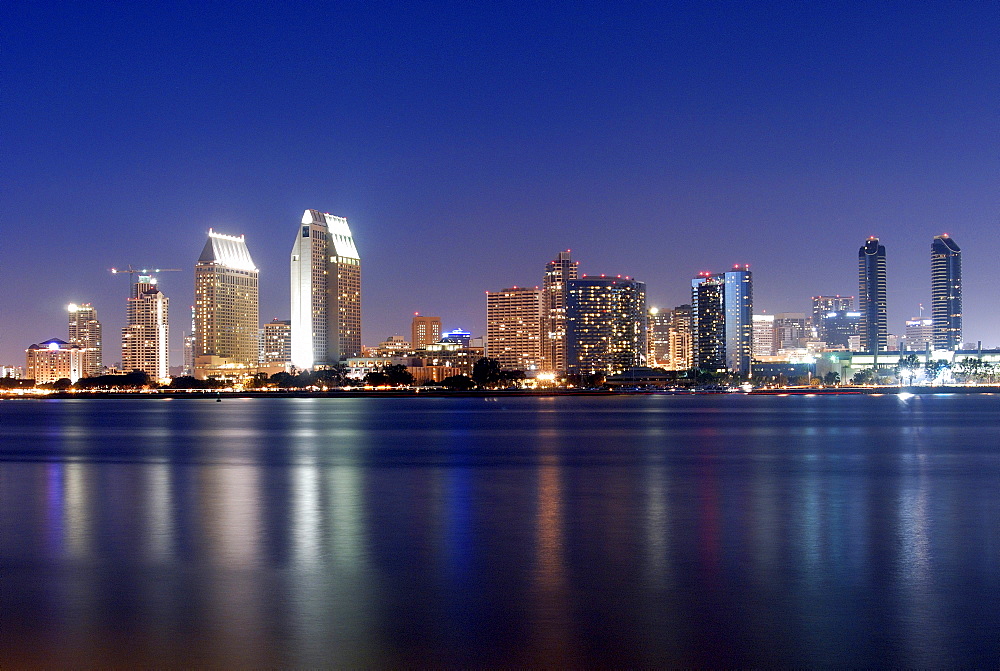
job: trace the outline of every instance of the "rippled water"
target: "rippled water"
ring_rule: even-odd
[[[1000,650],[1000,396],[758,397],[753,396],[565,398],[179,399],[0,401],[0,666],[394,666],[599,665],[660,666],[995,666]]]

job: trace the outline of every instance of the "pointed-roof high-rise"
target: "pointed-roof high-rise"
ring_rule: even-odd
[[[243,236],[232,236],[216,233],[210,229],[206,243],[195,267],[195,337],[194,352],[195,362],[201,356],[215,356],[248,366],[256,365],[259,357],[259,327],[258,270],[252,259]]]
[[[291,255],[291,333],[292,363],[301,370],[331,366],[348,357],[361,355],[361,281],[360,258],[347,219],[314,210],[305,210],[297,232]]]

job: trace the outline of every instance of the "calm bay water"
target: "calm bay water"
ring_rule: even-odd
[[[726,395],[559,398],[170,399],[0,401],[0,665],[153,666],[494,666],[500,664],[658,666],[995,666],[1000,647],[1000,396],[762,397]]]

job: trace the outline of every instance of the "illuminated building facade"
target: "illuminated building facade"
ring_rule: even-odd
[[[540,370],[542,363],[542,291],[538,288],[522,288],[514,287],[496,292],[487,292],[487,329],[486,352],[487,356],[498,360],[502,369],[528,371]]]
[[[645,365],[647,344],[645,294],[645,284],[629,278],[585,276],[579,279],[571,279],[566,282],[566,367],[568,373],[584,375],[599,373],[607,375],[619,373],[629,368]]]
[[[153,380],[163,380],[169,378],[169,300],[157,287],[155,277],[149,274],[140,274],[131,286],[131,292],[127,302],[126,326],[122,330],[122,369],[127,373],[137,370],[147,373]]]
[[[298,228],[291,255],[291,315],[292,363],[301,370],[335,365],[343,358],[361,356],[361,269],[360,258],[347,219],[314,210],[306,210]]]
[[[34,379],[37,384],[47,384],[62,379],[67,379],[73,384],[82,377],[86,363],[86,354],[85,349],[74,343],[68,343],[59,339],[51,339],[39,344],[32,344],[26,351],[26,379]]]
[[[821,295],[811,297],[812,308],[811,317],[812,320],[811,325],[814,332],[813,335],[820,340],[827,341],[826,333],[823,330],[823,319],[828,313],[841,311],[854,312],[854,296],[827,295]]]
[[[887,287],[886,250],[877,237],[870,237],[859,250],[859,311],[861,315],[860,330],[861,346],[865,352],[885,351],[888,345],[887,308]]]
[[[570,250],[559,252],[555,259],[546,264],[542,287],[543,297],[542,334],[543,338],[542,345],[543,369],[552,372],[561,373],[567,371],[567,330],[566,315],[568,282],[578,278],[579,262],[572,260]]]
[[[206,243],[195,267],[195,310],[194,329],[195,341],[194,356],[197,369],[199,357],[209,356],[225,359],[234,364],[252,366],[257,364],[259,356],[258,341],[259,335],[258,270],[252,259],[243,236],[232,236],[216,233],[210,229]]]
[[[411,324],[411,344],[414,349],[420,348],[433,343],[439,342],[441,338],[442,329],[440,317],[432,316],[423,316],[418,314],[413,317]]]
[[[287,364],[291,362],[291,320],[279,320],[275,318],[261,329],[261,351],[260,362],[267,364]]]
[[[934,323],[932,318],[913,318],[905,322],[904,350],[909,351],[918,351],[923,352],[932,344],[934,335]]]
[[[69,343],[79,345],[83,350],[84,354],[83,377],[93,377],[101,374],[103,364],[102,357],[102,329],[101,324],[97,317],[97,310],[89,303],[69,304],[68,309],[68,333]]]
[[[656,307],[648,309],[647,318],[647,336],[648,340],[647,353],[647,365],[655,367],[668,367],[670,362],[670,327],[673,315],[671,310],[662,310]]]
[[[668,370],[688,370],[694,367],[694,356],[692,322],[692,305],[684,304],[674,308],[671,312],[671,318],[669,334],[669,357]]]
[[[860,348],[860,333],[861,313],[856,311],[849,311],[842,310],[828,312],[821,317],[820,326],[827,349],[835,349],[848,350],[852,348],[852,338],[858,342],[857,347]]]
[[[776,352],[793,350],[803,348],[808,332],[806,315],[802,313],[779,313],[774,315],[773,323],[774,329],[774,344]]]
[[[774,355],[776,351],[774,326],[775,316],[764,314],[753,314],[752,345],[753,356],[756,358],[770,356]]]
[[[752,275],[747,266],[735,266],[732,271],[719,274],[702,273],[692,281],[692,320],[694,335],[694,363],[696,367],[715,372],[727,371],[738,374],[750,374],[753,346]]]
[[[963,333],[961,250],[950,236],[942,235],[933,239],[931,251],[931,297],[933,328],[933,349],[955,351],[961,346]]]

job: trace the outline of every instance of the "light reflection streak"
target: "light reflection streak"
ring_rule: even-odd
[[[154,561],[166,563],[173,559],[175,530],[173,517],[174,503],[172,494],[171,469],[166,463],[155,463],[145,467],[147,486],[146,507],[147,519],[147,552]]]
[[[545,430],[539,440],[540,462],[538,468],[536,548],[535,570],[533,578],[536,615],[536,646],[540,653],[535,661],[538,665],[553,668],[565,668],[571,665],[571,652],[574,648],[571,616],[569,610],[569,588],[566,571],[563,500],[560,459],[554,433]]]
[[[86,558],[92,554],[91,542],[93,542],[92,523],[89,512],[91,504],[89,500],[90,488],[86,481],[90,466],[80,462],[70,462],[65,465],[64,512],[65,517],[66,551],[69,556],[78,559]]]

